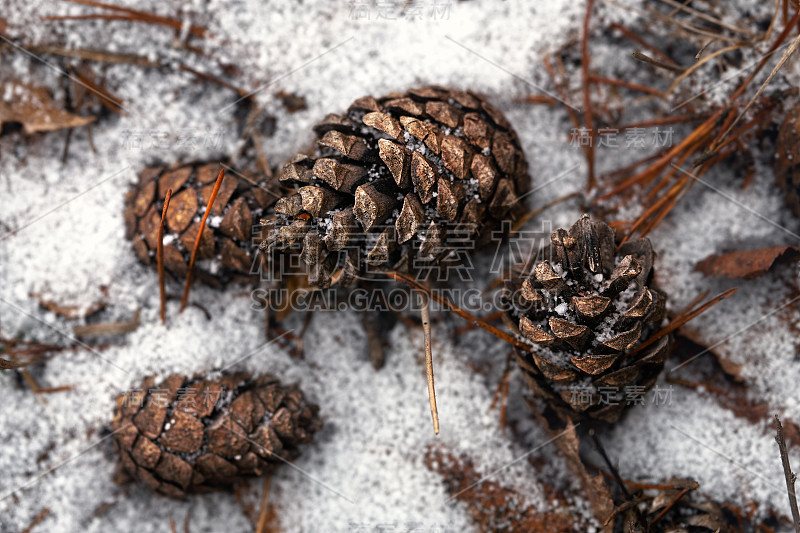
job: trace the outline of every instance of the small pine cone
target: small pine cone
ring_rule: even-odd
[[[169,188],[173,190],[164,228],[164,270],[176,280],[185,279],[191,254],[204,211],[221,168],[219,163],[190,163],[172,167],[146,167],[139,176],[139,182],[126,194],[124,212],[127,239],[132,239],[135,253],[143,263],[155,266],[158,235],[164,198]],[[210,213],[199,245],[195,267],[195,279],[218,288],[232,281],[246,282],[253,267],[253,227],[260,229],[258,221],[279,197],[266,180],[254,183],[228,172],[225,176]]]
[[[508,220],[521,211],[524,202],[517,201],[530,187],[527,165],[518,137],[505,117],[479,94],[435,86],[429,86],[376,98],[369,96],[355,100],[344,116],[331,114],[314,127],[318,146],[313,156],[299,155],[283,167],[279,180],[296,191],[276,202],[274,218],[263,221],[268,228],[261,250],[297,250],[307,266],[309,284],[316,287],[351,286],[357,279],[392,269],[408,272],[421,261],[424,268],[444,259],[462,258],[462,253],[490,241],[503,220]]]
[[[774,172],[777,186],[785,191],[785,201],[796,216],[800,217],[800,104],[793,107],[786,116],[780,128],[776,142],[776,150],[774,164]]]
[[[201,378],[188,379],[181,375],[171,375],[157,386],[152,378],[146,379],[140,388],[119,396],[112,424],[115,447],[119,455],[122,469],[130,476],[160,495],[182,499],[189,493],[207,492],[228,486],[245,476],[259,476],[272,470],[286,460],[292,460],[299,455],[298,445],[310,443],[321,426],[317,406],[306,402],[300,389],[295,386],[282,386],[277,379],[267,375],[254,378],[245,373],[233,373],[215,379]]]
[[[574,419],[593,419],[613,423],[620,417],[626,405],[643,401],[643,395],[653,385],[662,369],[671,345],[671,337],[665,336],[631,356],[625,355],[644,342],[660,328],[665,315],[665,295],[653,285],[653,266],[655,254],[648,239],[629,240],[616,251],[614,230],[605,223],[593,221],[585,215],[568,230],[560,229],[551,234],[551,244],[545,251],[545,260],[530,268],[530,264],[516,269],[504,292],[507,325],[514,331],[534,344],[530,352],[522,354],[519,362],[531,387],[561,415]]]

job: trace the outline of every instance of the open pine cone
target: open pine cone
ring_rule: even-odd
[[[295,386],[283,386],[274,378],[268,375],[253,378],[245,373],[233,373],[214,379],[189,379],[181,375],[171,375],[157,386],[152,378],[145,379],[140,388],[119,396],[112,424],[115,447],[119,455],[122,469],[131,477],[161,495],[182,499],[189,493],[206,492],[230,485],[245,476],[258,476],[269,472],[284,461],[296,458],[299,454],[298,446],[312,442],[315,432],[321,428],[321,420],[317,417],[318,407],[306,402],[300,389]]]
[[[414,265],[432,264],[487,242],[502,220],[510,218],[523,204],[516,201],[530,186],[526,161],[516,134],[504,116],[480,95],[436,86],[429,86],[376,98],[368,96],[355,100],[344,116],[331,114],[314,127],[318,146],[313,156],[300,155],[284,166],[279,179],[294,188],[295,192],[280,199],[275,206],[275,216],[262,221],[267,227],[267,237],[261,244],[262,251],[297,250],[307,267],[310,286],[350,286],[358,279],[391,269],[416,272]]]
[[[605,223],[591,220],[585,215],[568,230],[560,229],[551,234],[551,245],[544,250],[545,261],[516,268],[505,289],[506,321],[511,329],[533,343],[531,351],[520,355],[519,363],[531,387],[561,415],[574,419],[594,419],[612,423],[620,417],[626,405],[643,401],[643,394],[652,387],[666,360],[672,339],[667,335],[642,349],[636,349],[659,329],[665,314],[665,295],[653,285],[653,265],[655,254],[648,239],[629,240],[616,251],[614,230]]]
[[[796,216],[800,217],[800,104],[793,107],[786,116],[780,128],[776,142],[776,150],[774,164],[774,172],[777,185],[784,190],[786,202]]]
[[[164,198],[169,187],[173,190],[164,231],[164,259],[165,271],[178,281],[185,278],[191,254],[203,214],[221,167],[219,163],[189,163],[171,167],[146,167],[139,176],[139,182],[126,194],[124,212],[127,238],[132,239],[135,253],[143,263],[155,265],[158,234]],[[199,245],[195,267],[195,279],[214,287],[220,287],[232,281],[249,282],[253,264],[253,227],[259,228],[258,221],[275,202],[278,196],[267,181],[249,182],[245,178],[229,173],[225,177],[210,213]]]

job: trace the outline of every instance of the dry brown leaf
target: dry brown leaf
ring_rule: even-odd
[[[454,498],[465,503],[480,531],[485,532],[510,532],[547,531],[553,533],[565,533],[583,529],[577,523],[581,519],[572,513],[565,497],[545,486],[549,501],[559,503],[547,511],[536,510],[527,500],[524,494],[490,479],[484,480],[482,475],[477,471],[472,460],[465,456],[457,456],[443,445],[430,445],[426,451],[424,461],[427,468],[440,474],[444,479],[444,484],[448,493]]]
[[[708,357],[719,366],[697,364],[686,374],[688,378],[682,378],[680,373],[667,375],[668,382],[685,387],[702,391],[707,394],[722,407],[732,412],[735,416],[756,425],[760,425],[766,420],[770,420],[770,414],[777,412],[772,406],[756,397],[749,388],[749,384],[740,374],[741,366],[726,359],[719,350],[708,350],[705,345],[702,332],[684,328],[678,338],[675,350],[675,360],[692,361],[699,353],[704,352],[704,358]],[[783,423],[787,442],[800,446],[800,427],[788,418],[784,418]]]
[[[27,134],[84,126],[94,121],[96,117],[84,117],[65,111],[56,105],[48,89],[14,81],[10,81],[0,84],[0,125],[8,123],[20,123]]]
[[[696,269],[707,276],[749,280],[762,276],[767,272],[777,263],[781,261],[791,261],[800,256],[800,247],[788,245],[778,245],[765,248],[750,250],[741,250],[719,255],[713,254],[697,264]]]
[[[279,99],[287,111],[291,114],[307,109],[307,104],[304,97],[284,90],[275,93],[275,97]]]
[[[541,401],[535,397],[525,398],[533,415],[551,435],[553,444],[557,447],[566,461],[568,466],[581,484],[585,496],[588,500],[596,519],[602,524],[612,513],[615,507],[609,486],[605,482],[601,474],[594,474],[589,471],[580,455],[580,437],[577,431],[577,425],[570,421],[561,420],[553,413],[545,414],[546,409],[536,403]],[[614,524],[607,524],[600,530],[604,533],[611,533]]]

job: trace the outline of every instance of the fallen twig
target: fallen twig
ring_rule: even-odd
[[[789,460],[783,429],[779,417],[775,414],[775,420],[777,429],[777,433],[775,439],[778,444],[785,477],[794,527],[796,533],[800,533],[800,512],[798,509],[797,499],[795,489],[796,475],[792,472]]]

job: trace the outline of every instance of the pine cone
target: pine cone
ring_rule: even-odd
[[[521,355],[519,362],[533,390],[543,396],[558,413],[573,419],[594,419],[612,423],[619,418],[627,403],[643,402],[643,395],[654,383],[663,366],[672,340],[668,335],[630,356],[625,354],[645,341],[660,328],[665,314],[665,295],[653,285],[653,265],[655,254],[648,239],[629,240],[615,253],[615,231],[605,223],[592,221],[585,215],[568,230],[560,229],[551,234],[551,244],[545,251],[545,260],[530,268],[530,264],[516,269],[505,289],[506,322],[512,330],[534,343],[532,350]]]
[[[800,104],[793,107],[786,116],[780,128],[776,142],[776,149],[774,165],[774,172],[777,185],[785,191],[785,201],[796,216],[800,217]]]
[[[235,373],[216,378],[189,379],[181,375],[171,375],[157,386],[152,378],[145,379],[140,389],[119,396],[112,425],[115,447],[119,455],[122,468],[127,474],[161,495],[182,499],[189,493],[207,492],[230,485],[245,476],[258,476],[271,471],[284,461],[296,458],[299,454],[298,445],[310,443],[321,426],[317,406],[306,403],[300,389],[295,386],[282,386],[277,379],[267,375],[254,378],[245,373]]]
[[[220,163],[190,163],[172,167],[147,167],[139,176],[139,182],[126,195],[124,211],[127,238],[132,239],[135,253],[143,263],[155,265],[158,234],[164,198],[169,187],[173,191],[165,225],[164,263],[166,272],[178,281],[185,278],[191,254],[203,214],[220,169]],[[228,172],[225,177],[210,213],[198,250],[194,278],[213,287],[220,287],[232,281],[244,282],[252,279],[249,275],[253,266],[253,228],[258,226],[259,219],[278,197],[266,180],[254,183]]]
[[[309,284],[319,287],[352,285],[356,279],[391,269],[414,271],[412,260],[432,264],[489,241],[501,220],[508,219],[523,206],[516,200],[530,188],[526,161],[518,139],[506,118],[478,94],[434,86],[429,86],[377,98],[367,96],[354,101],[345,116],[331,114],[314,127],[318,146],[314,156],[299,155],[284,166],[279,179],[297,191],[276,202],[275,216],[262,222],[269,228],[261,250],[297,250],[308,267]]]

